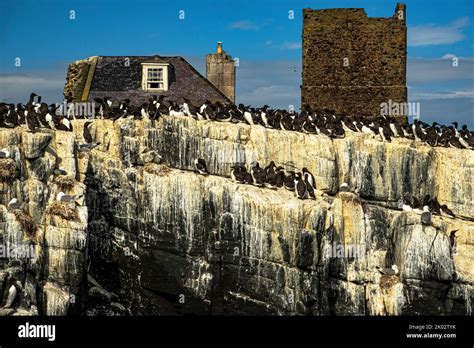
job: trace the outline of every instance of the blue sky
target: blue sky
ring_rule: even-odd
[[[48,100],[55,101],[61,100],[67,65],[71,61],[94,55],[182,55],[205,75],[204,57],[206,53],[214,52],[216,41],[223,41],[228,54],[239,58],[240,65],[237,69],[237,101],[255,105],[269,104],[275,107],[299,106],[301,77],[301,50],[302,8],[363,7],[370,17],[387,17],[393,14],[396,1],[366,0],[327,0],[309,1],[287,0],[258,1],[234,0],[174,0],[163,1],[79,0],[57,1],[1,0],[0,5],[0,100],[13,101],[26,99],[28,91],[36,90]],[[468,0],[408,0],[407,4],[408,46],[408,74],[409,100],[420,102],[422,120],[447,123],[455,119],[474,127],[474,32],[473,28],[474,0]],[[452,63],[452,56],[459,58],[459,65],[455,68]],[[21,58],[21,67],[15,67],[16,57]],[[294,10],[294,20],[287,18],[290,10]],[[75,19],[70,19],[70,10],[75,11]],[[184,11],[184,19],[179,19],[180,11]]]

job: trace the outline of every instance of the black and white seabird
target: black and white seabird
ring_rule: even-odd
[[[172,101],[170,106],[169,109],[169,115],[172,116],[185,116],[185,113],[183,112],[181,107],[174,101]]]
[[[257,161],[253,161],[251,164],[251,168],[250,172],[253,179],[253,184],[257,186],[263,186],[265,183],[266,179],[266,175],[264,170],[262,169]]]
[[[265,127],[268,128],[272,128],[269,121],[269,112],[266,110],[270,107],[268,105],[264,105],[260,110],[260,118],[261,118],[263,122]]]
[[[305,180],[307,180],[311,186],[315,189],[316,189],[315,179],[312,173],[305,167],[303,168],[302,169],[303,175]]]
[[[457,246],[456,233],[459,231],[457,230],[452,230],[450,233],[449,239],[450,241],[451,254],[457,253],[456,252]]]
[[[344,182],[340,185],[339,190],[341,192],[347,192],[349,191],[349,187],[348,183]]]
[[[306,187],[307,192],[307,196],[312,199],[316,199],[313,185],[309,182],[308,177],[309,176],[305,176],[304,179],[304,180]]]
[[[421,223],[424,225],[431,225],[432,215],[430,211],[428,206],[424,206],[423,209],[423,211],[421,215]]]
[[[286,174],[284,181],[284,186],[287,190],[294,191],[295,189],[295,177],[296,179],[295,172],[293,171],[287,171]]]
[[[412,203],[411,207],[412,207],[414,213],[420,215],[423,213],[423,206],[419,199],[414,196],[412,196]]]
[[[84,123],[83,133],[83,137],[86,142],[87,143],[91,143],[93,142],[93,138],[90,132],[89,127],[93,122],[89,121],[88,121]]]
[[[284,185],[285,177],[285,173],[283,169],[284,168],[280,166],[276,168],[276,185],[277,187],[281,187]]]
[[[393,264],[391,268],[382,268],[378,266],[376,266],[376,268],[381,274],[393,276],[393,275],[397,275],[399,273],[399,269],[397,265]]]
[[[7,206],[8,209],[11,210],[21,209],[21,204],[18,202],[17,198],[14,198],[10,200]]]
[[[196,168],[197,172],[202,175],[208,175],[209,173],[207,169],[206,163],[204,159],[200,158],[197,158],[194,163]]]
[[[413,212],[413,209],[410,204],[411,203],[408,197],[406,197],[403,199],[403,203],[401,209],[406,212]]]
[[[40,126],[39,122],[33,107],[32,105],[28,105],[26,111],[25,110],[26,122],[28,128],[31,132],[35,132],[37,128],[41,127]]]
[[[55,168],[53,173],[56,175],[67,175],[67,171],[62,167],[58,167],[60,168]]]
[[[7,299],[5,305],[4,304],[3,308],[11,308],[12,305],[17,295],[17,290],[15,284],[16,281],[15,278],[10,278],[9,281],[10,287],[9,287]]]
[[[448,208],[446,204],[444,204],[440,206],[440,208],[441,216],[451,218],[455,218],[455,214]]]
[[[276,166],[274,162],[275,161],[271,161],[267,167],[265,167],[264,171],[266,176],[266,180],[265,185],[266,186],[270,188],[276,188],[277,186],[277,179]]]
[[[254,116],[251,111],[247,110],[247,108],[243,105],[245,104],[239,104],[238,109],[242,114],[244,119],[248,124],[252,126],[255,124],[254,121]]]
[[[297,174],[296,172],[296,177],[294,181],[295,193],[296,197],[297,197],[300,199],[305,199],[307,195],[307,190],[306,185],[302,177],[302,175],[299,171]]]
[[[197,115],[200,110],[197,106],[193,105],[191,101],[187,98],[183,97],[184,102],[182,106],[184,113],[188,116],[197,117]]]
[[[231,178],[234,182],[245,183],[246,179],[245,176],[246,172],[246,168],[244,166],[236,164],[236,165],[231,166]]]

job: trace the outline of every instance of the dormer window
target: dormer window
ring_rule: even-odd
[[[168,63],[142,63],[142,89],[146,91],[168,91]]]

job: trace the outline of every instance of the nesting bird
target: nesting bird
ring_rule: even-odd
[[[385,275],[394,276],[392,275],[397,275],[399,274],[399,270],[398,266],[394,264],[394,265],[391,266],[391,268],[384,268],[377,266],[376,265],[376,269],[382,274]]]
[[[202,175],[208,175],[209,173],[207,169],[206,163],[204,159],[200,158],[197,159],[196,158],[194,163],[197,171],[197,172]]]
[[[8,158],[10,157],[10,153],[8,149],[6,148],[4,148],[0,150],[0,158]]]

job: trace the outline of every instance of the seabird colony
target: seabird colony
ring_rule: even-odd
[[[339,114],[329,109],[315,110],[304,104],[299,113],[282,109],[271,109],[268,105],[258,108],[248,106],[206,101],[199,106],[194,105],[189,99],[183,98],[182,104],[171,100],[165,101],[165,96],[154,95],[139,106],[132,105],[128,98],[116,103],[107,97],[94,99],[99,119],[109,119],[115,121],[121,118],[157,120],[161,117],[186,116],[199,120],[238,123],[288,131],[294,131],[331,138],[344,138],[346,133],[364,133],[379,138],[384,142],[390,142],[392,138],[406,138],[435,146],[474,150],[474,131],[470,131],[465,124],[458,130],[458,123],[454,122],[448,126],[434,122],[430,125],[416,119],[413,124],[401,125],[391,116],[368,117],[353,115]],[[74,104],[70,103],[64,115],[57,115],[58,105],[41,102],[41,96],[31,93],[27,104],[0,103],[0,128],[13,128],[25,125],[30,133],[42,129],[51,129],[61,131],[74,131],[70,119],[80,119],[84,116],[75,115]],[[300,172],[284,169],[273,162],[261,169],[259,162],[253,161],[248,171],[244,164],[236,164],[232,166],[230,176],[234,182],[273,189],[284,187],[300,199],[314,199],[316,186],[313,174],[306,167]],[[456,215],[445,205],[440,205],[436,197],[427,196],[420,200],[415,197],[406,196],[398,202],[398,209],[420,215],[421,224],[431,225],[432,214],[452,218]],[[93,121],[84,122],[83,135],[85,143],[79,145],[79,150],[89,150],[100,144],[94,142],[89,128]],[[199,158],[194,161],[196,172],[202,175],[209,175],[205,159]],[[56,197],[57,201],[75,204],[78,197],[67,195],[61,192]],[[389,268],[376,267],[383,275],[396,275],[400,272],[396,264]],[[16,289],[13,283],[10,287],[6,308],[10,305],[16,295]],[[8,204],[9,210],[22,209],[20,204],[15,197]],[[0,159],[10,157],[10,151],[6,148],[0,150]],[[455,250],[456,230],[450,233],[451,248]],[[351,189],[347,183],[342,183],[339,192],[347,192]]]
[[[304,104],[299,112],[280,109],[271,109],[268,105],[258,108],[242,105],[205,102],[199,106],[194,105],[189,99],[183,98],[182,104],[171,100],[165,101],[165,96],[152,95],[147,101],[138,106],[132,105],[129,99],[116,102],[107,97],[101,98],[94,98],[96,105],[98,118],[116,120],[122,118],[140,119],[147,118],[154,120],[167,116],[188,116],[200,120],[239,123],[244,123],[253,126],[258,125],[268,128],[300,132],[333,138],[343,138],[346,133],[365,133],[379,138],[385,142],[390,142],[392,138],[406,138],[423,142],[431,146],[450,147],[465,149],[474,149],[474,134],[465,124],[458,130],[458,123],[454,122],[448,126],[434,122],[430,125],[416,119],[413,124],[401,125],[391,116],[367,117],[363,116],[339,114],[331,110],[315,110]],[[26,105],[21,103],[16,104],[0,103],[0,128],[13,128],[17,126],[26,125],[29,131],[34,132],[40,128],[44,128],[65,131],[72,131],[72,125],[69,120],[83,117],[75,115],[74,104],[70,103],[68,108],[63,115],[57,115],[58,105],[41,102],[41,97],[32,92]],[[91,141],[84,129],[84,137],[88,145]]]

